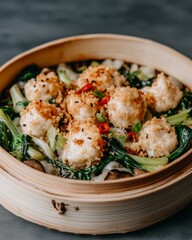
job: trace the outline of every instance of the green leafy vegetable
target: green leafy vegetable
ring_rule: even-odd
[[[176,109],[170,109],[167,113],[167,117],[172,116],[176,114],[177,114],[177,113]]]
[[[71,85],[72,81],[77,79],[78,78],[78,74],[73,71],[69,66],[63,63],[59,65],[57,69],[57,73],[59,77],[59,80],[65,83],[66,87],[69,87]]]
[[[10,93],[13,104],[13,107],[16,113],[18,113],[22,111],[29,103],[27,100],[22,94],[17,84],[14,84],[10,89]]]
[[[66,143],[66,140],[60,132],[53,126],[52,126],[48,129],[47,133],[48,141],[49,141],[49,145],[51,149],[53,152],[57,151],[57,154],[60,155],[62,154],[64,147]]]
[[[93,175],[97,175],[101,173],[104,168],[108,163],[112,161],[112,159],[110,155],[106,156],[102,158],[100,162],[96,165],[94,165],[88,168],[83,169],[77,173],[78,178],[82,179],[83,180],[91,180]]]
[[[75,70],[77,73],[81,73],[88,68],[87,67],[86,65],[81,65],[83,66],[76,67]]]
[[[182,122],[183,125],[192,126],[192,118],[190,118],[186,119],[186,120]]]
[[[0,121],[0,146],[1,146],[7,151],[9,151],[11,142],[11,138],[12,138],[11,134],[5,123],[2,121]]]
[[[127,136],[126,134],[123,130],[116,128],[110,128],[111,137],[117,139],[125,148]]]
[[[144,81],[142,81],[138,78],[136,73],[134,71],[133,73],[129,73],[126,77],[126,78],[128,81],[131,87],[135,87],[139,89],[147,86],[151,86],[153,82],[153,79],[155,78],[151,78]]]
[[[115,138],[124,146],[126,145],[127,136],[125,135],[121,135]]]
[[[41,152],[37,150],[33,147],[29,146],[27,152],[27,153],[30,157],[32,159],[40,161],[45,159],[45,155],[41,153]]]
[[[192,93],[190,92],[185,92],[181,100],[181,103],[180,104],[183,110],[186,109],[192,108]]]
[[[135,168],[147,171],[151,171],[150,167],[151,165],[154,166],[158,167],[158,168],[164,164],[159,164],[159,161],[161,160],[156,161],[156,159],[149,158],[145,158],[132,155],[127,153],[127,152],[123,147],[116,139],[112,138],[108,140],[111,148],[110,154],[114,161],[118,161],[123,166],[129,168]],[[164,163],[164,159],[165,161],[164,157],[163,160],[162,159],[161,163]]]
[[[15,118],[20,116],[18,112],[17,114],[12,107],[6,106],[1,107],[0,105],[0,109],[9,116],[11,120],[15,119]]]
[[[102,159],[99,163],[99,164],[80,170],[76,170],[72,168],[58,160],[55,160],[47,159],[47,162],[52,164],[53,166],[57,168],[58,172],[58,174],[62,177],[73,179],[87,180],[91,180],[91,179],[93,175],[94,174],[98,175],[97,174],[102,172],[103,168],[112,160],[110,156],[107,157]]]
[[[10,132],[12,136],[12,138],[8,141],[11,141],[10,146],[9,152],[18,159],[21,160],[25,159],[27,155],[28,143],[28,136],[25,135],[20,132],[15,126],[11,120],[8,115],[6,115],[0,108],[0,121],[5,123],[4,124],[6,125]],[[4,134],[6,134],[5,131]],[[8,136],[7,137],[8,139]]]
[[[140,80],[141,76],[141,71],[139,70],[137,70],[131,73],[126,69],[122,67],[122,68],[119,70],[120,74],[124,75],[124,76],[129,83],[129,84],[131,87],[135,87],[139,89],[140,89],[147,86],[151,86],[153,82],[154,78],[154,77],[146,79],[146,78],[145,76],[145,80]]]
[[[5,98],[6,99],[2,99],[0,102],[0,107],[8,106],[12,106],[13,103],[12,102],[9,98]],[[0,97],[4,97],[2,96],[0,95]]]
[[[19,82],[20,81],[24,81],[24,82],[36,77],[40,72],[40,68],[35,64],[31,64],[33,65],[30,65],[23,69],[20,73],[17,78]]]
[[[168,158],[170,162],[174,160],[179,157],[186,152],[189,146],[192,139],[192,129],[187,126],[183,125],[178,125],[180,126],[176,126],[175,128],[178,138],[179,143],[179,147],[173,152],[168,156]]]
[[[51,159],[55,159],[55,156],[53,152],[47,143],[40,139],[35,137],[32,137],[32,141],[39,147],[44,154],[46,156]]]
[[[184,110],[183,111],[174,115],[167,117],[166,120],[172,125],[178,125],[182,123],[184,121],[188,119],[190,119],[190,118],[192,115],[192,108]]]
[[[29,136],[23,134],[17,129],[12,121],[8,115],[1,109],[0,110],[0,116],[1,132],[1,136],[3,136],[4,141],[0,141],[0,144],[3,148],[5,145],[7,140],[7,145],[5,149],[12,155],[17,158],[17,159],[22,161],[23,160],[27,159],[32,156],[31,155],[35,153],[37,154],[37,150],[33,148],[30,140],[31,140]],[[6,129],[5,127],[6,124]],[[29,149],[30,146],[30,151]],[[39,155],[40,157],[40,152]]]
[[[141,157],[134,155],[129,154],[135,161],[143,165],[144,166],[146,171],[150,172],[156,170],[157,170],[162,167],[168,164],[168,159],[167,157],[155,158]]]
[[[58,172],[58,175],[65,178],[74,179],[80,179],[82,178],[78,178],[78,176],[77,171],[73,169],[67,165],[62,162],[58,160],[54,160],[47,158],[46,157],[46,161],[51,164],[52,164],[52,166],[56,168]]]

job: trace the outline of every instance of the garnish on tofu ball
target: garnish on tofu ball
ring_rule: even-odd
[[[60,119],[59,112],[59,111],[54,105],[40,101],[34,101],[36,102],[32,102],[21,112],[21,116],[20,123],[23,133],[33,136],[38,137],[42,137],[44,136],[51,125],[57,125]]]
[[[89,167],[93,164],[94,164],[98,163],[103,155],[103,147],[105,142],[103,140],[99,132],[98,128],[94,125],[87,121],[81,122],[83,121],[73,121],[69,127],[69,132],[67,138],[67,143],[64,149],[62,157],[62,161],[72,167],[76,169],[80,169],[82,168]]]
[[[104,91],[111,86],[121,86],[126,84],[126,80],[125,80],[124,76],[120,75],[120,74],[116,69],[116,68],[112,66],[108,66],[100,65],[96,67],[93,67],[91,66],[85,70],[78,78],[76,83],[78,88],[81,88],[87,84],[92,84],[93,86],[94,87],[101,91]]]
[[[178,144],[177,136],[174,127],[173,127],[167,122],[165,118],[157,119],[158,118],[154,118],[150,121],[148,121],[144,124],[139,137],[139,144],[142,150],[146,151],[147,155],[150,157],[158,157],[167,156],[175,149]]]
[[[145,94],[147,101],[148,105],[156,112],[161,112],[176,108],[181,99],[183,95],[183,93],[170,77],[166,77],[164,73],[160,73],[157,77],[155,81],[153,83],[151,87],[146,87],[142,90]]]
[[[67,110],[72,116],[75,120],[88,120],[92,122],[96,121],[95,120],[95,117],[98,110],[98,103],[97,105],[98,99],[94,96],[93,92],[83,92],[80,94],[78,94],[74,91],[70,91],[66,98],[66,102]]]
[[[132,126],[136,123],[144,120],[145,115],[147,111],[147,106],[146,101],[144,96],[138,89],[129,87],[125,87],[117,87],[115,88],[113,87],[109,89],[110,100],[107,103],[107,109],[109,117],[110,122],[116,127],[125,128],[129,128],[127,127]]]
[[[43,101],[47,102],[51,99],[54,98],[58,98],[58,102],[60,102],[64,99],[62,97],[64,85],[61,81],[60,82],[57,76],[54,71],[49,71],[48,69],[44,69],[41,73],[34,78],[28,81],[24,87],[24,90],[26,98],[30,101],[42,100]]]

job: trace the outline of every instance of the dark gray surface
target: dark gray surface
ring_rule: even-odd
[[[0,0],[0,64],[23,51],[48,41],[67,36],[89,33],[115,33],[133,35],[152,39],[170,46],[191,57],[192,57],[192,0],[175,1],[162,0],[157,1],[149,0],[141,1],[143,0],[97,0],[93,1],[89,0],[50,0],[46,1],[34,0]],[[16,217],[1,207],[0,208],[0,240],[51,240],[70,239],[74,240],[83,239],[146,239],[162,239],[166,240],[185,239],[192,239],[192,204],[178,214],[164,221],[149,228],[136,232],[122,235],[102,236],[86,236],[60,233],[43,228]]]

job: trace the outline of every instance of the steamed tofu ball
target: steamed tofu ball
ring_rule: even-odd
[[[64,149],[62,156],[62,161],[66,164],[67,164],[73,168],[77,169],[81,169],[95,164],[98,163],[103,155],[103,150],[104,142],[96,126],[87,121],[81,122],[83,121],[74,121],[69,127],[69,132],[67,138],[67,143]]]
[[[20,125],[23,132],[24,133],[31,136],[40,137],[44,137],[47,131],[51,125],[57,126],[58,122],[60,119],[59,115],[59,111],[54,105],[47,103],[39,101],[34,101],[29,104],[21,113]]]
[[[41,73],[34,79],[34,78],[28,81],[24,87],[24,90],[26,98],[30,101],[42,100],[43,101],[47,102],[51,99],[53,98],[57,98],[58,102],[61,102],[63,100],[62,96],[64,85],[62,82],[60,82],[57,76],[54,72],[50,71],[47,69],[43,69]]]
[[[132,126],[136,123],[144,120],[145,115],[147,111],[147,106],[144,95],[138,89],[129,87],[128,86],[126,87],[119,87],[115,88],[111,87],[109,90],[110,99],[107,104],[107,106],[108,116],[111,123],[116,127],[123,128],[129,128],[127,127]]]
[[[151,87],[146,87],[142,90],[145,94],[147,101],[148,104],[154,111],[158,112],[169,111],[167,110],[172,109],[176,108],[181,99],[183,95],[183,93],[170,77],[165,77],[164,73],[160,73],[157,77],[157,78],[154,82]]]
[[[124,76],[120,75],[120,74],[116,69],[116,68],[112,66],[108,66],[100,65],[101,66],[93,67],[91,66],[84,71],[79,77],[76,82],[77,86],[79,89],[89,83],[91,84],[97,89],[101,91],[105,91],[108,88],[113,85],[116,86],[121,86],[126,84],[126,80],[125,80]]]
[[[158,119],[154,117],[151,121],[147,121],[143,126],[143,127],[140,133],[139,140],[138,142],[142,150],[146,151],[147,155],[150,157],[159,157],[168,156],[172,151],[176,149],[177,143],[178,145],[177,136],[175,130],[166,120],[165,118]]]
[[[98,103],[97,105],[98,100],[97,99],[92,92],[84,92],[80,94],[76,94],[74,91],[70,91],[66,99],[66,104],[68,113],[72,115],[72,117],[76,120],[88,120],[92,122],[96,121],[95,120],[95,116],[97,112],[98,108]]]

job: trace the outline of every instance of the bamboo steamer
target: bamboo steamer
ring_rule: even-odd
[[[191,190],[192,180],[192,151],[191,149],[181,157],[160,170],[140,176],[123,179],[106,181],[102,183],[64,179],[39,172],[21,163],[1,148],[0,151],[0,180],[1,184],[0,193],[0,203],[7,209],[18,216],[49,228],[65,232],[81,233],[88,234],[105,234],[129,232],[149,226],[170,216],[184,207],[192,201],[192,194]],[[0,68],[0,91],[6,88],[11,82],[21,69],[30,64],[35,63],[43,67],[65,62],[93,59],[98,59],[113,58],[150,66],[171,75],[192,89],[192,61],[181,54],[167,47],[149,40],[134,37],[104,34],[97,34],[66,38],[49,43],[33,49],[22,54],[16,57],[4,65]]]

